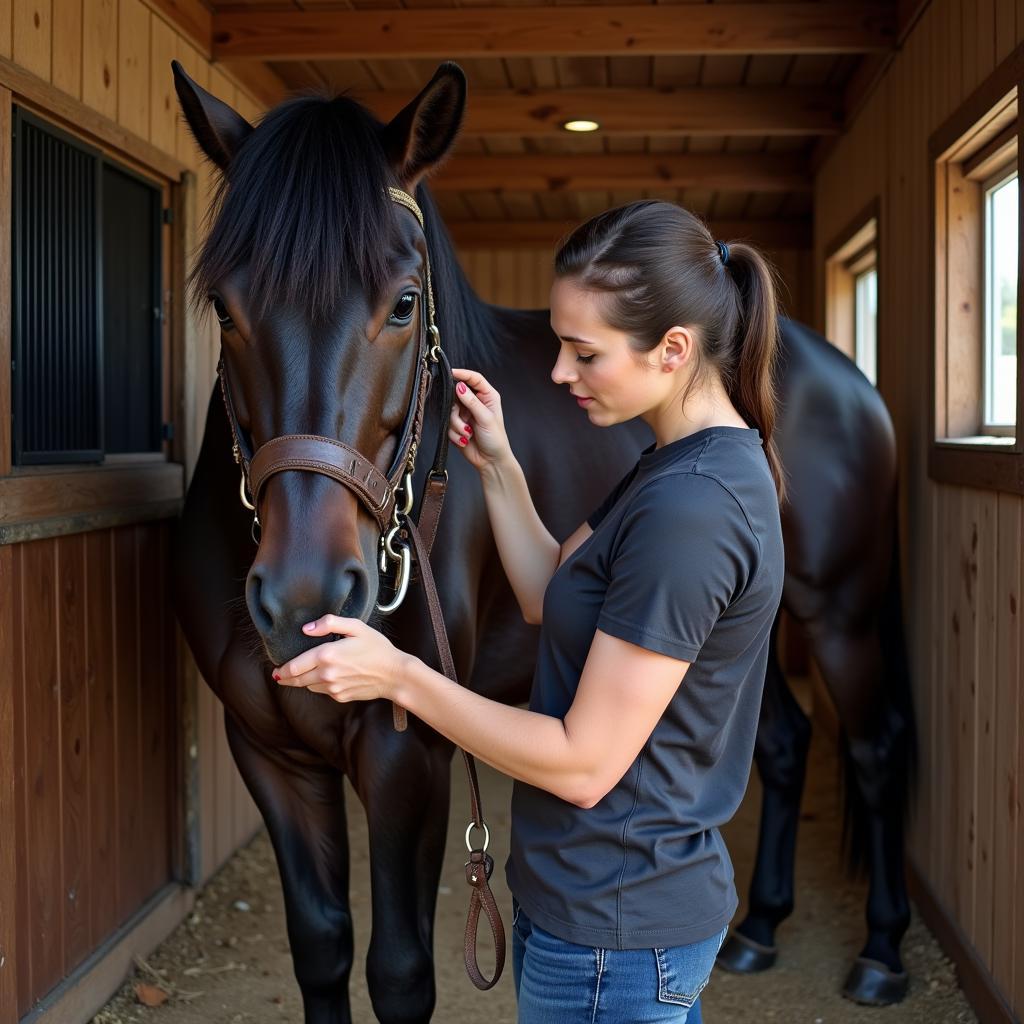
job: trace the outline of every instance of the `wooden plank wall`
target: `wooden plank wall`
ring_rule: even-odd
[[[54,985],[150,895],[157,879],[169,879],[169,823],[152,821],[154,792],[168,780],[139,770],[150,759],[149,741],[167,742],[166,734],[139,733],[146,745],[136,752],[124,742],[152,711],[135,684],[143,677],[124,668],[149,646],[155,625],[131,603],[111,605],[112,595],[134,594],[138,564],[161,572],[166,526],[149,524],[0,548],[0,635],[12,629],[25,654],[18,686],[36,688],[30,695],[0,683],[0,738],[20,730],[22,748],[15,753],[0,749],[0,817],[4,822],[18,794],[17,873],[12,883],[6,842],[0,866],[0,1019],[7,1024]],[[197,176],[192,223],[202,223],[212,178],[178,113],[169,61],[177,57],[196,81],[254,121],[261,106],[144,0],[0,0],[0,54],[187,166]],[[231,760],[217,703],[190,663],[182,668],[179,685],[196,686],[196,748],[200,786],[201,877],[208,877],[260,821]],[[194,465],[215,373],[218,337],[210,322],[188,324],[184,363],[189,369],[185,416],[177,431],[185,436],[187,470]],[[32,602],[16,606],[10,602],[12,571],[32,593]],[[18,925],[13,930],[5,895],[18,893]],[[90,701],[105,701],[117,713],[103,714]],[[169,724],[181,719],[174,709],[161,709]],[[119,657],[116,676],[101,668]],[[146,588],[146,603],[158,592]],[[53,629],[64,639],[54,646]],[[13,770],[24,773],[15,786]]]
[[[23,1015],[174,876],[178,830],[172,811],[176,802],[176,671],[173,621],[167,610],[166,564],[169,524],[165,521],[44,539],[1,548],[0,622],[4,622],[6,674],[12,729],[13,815],[5,820],[5,846],[13,847],[17,882],[13,927],[14,948],[5,950],[15,975],[1,980],[16,989],[17,1018]]]
[[[936,484],[927,477],[930,336],[929,331],[929,184],[928,137],[1024,37],[1024,4],[1016,0],[932,0],[850,130],[827,156],[817,179],[815,202],[815,270],[819,324],[823,307],[824,247],[867,203],[877,198],[881,205],[881,275],[879,283],[879,386],[893,413],[899,438],[904,575],[916,705],[921,742],[920,791],[909,845],[912,863],[971,945],[1014,1014],[1024,1017],[1024,871],[1020,862],[1022,842],[1020,780],[1024,771],[1024,682],[1020,634],[1021,561],[1024,502],[1017,496]]]
[[[554,250],[550,247],[496,248],[465,248],[459,255],[463,268],[475,290],[484,300],[498,305],[516,308],[548,308]],[[782,299],[786,312],[794,318],[813,324],[814,308],[813,254],[808,250],[784,250],[768,254],[778,269],[783,287]]]

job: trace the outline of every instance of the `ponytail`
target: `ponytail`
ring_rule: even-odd
[[[741,241],[729,244],[714,241],[706,226],[692,213],[670,202],[643,200],[604,212],[575,229],[559,248],[555,258],[555,275],[574,278],[583,288],[606,293],[605,318],[609,325],[627,334],[637,352],[653,351],[671,325],[692,325],[699,328],[698,362],[691,385],[709,368],[717,372],[733,405],[748,424],[759,430],[780,503],[785,499],[784,473],[774,437],[776,417],[775,370],[778,342],[778,292],[775,272],[757,249]]]
[[[777,275],[758,250],[745,243],[736,242],[724,247],[728,262],[727,267],[736,282],[740,299],[740,319],[736,344],[735,372],[726,383],[731,401],[744,418],[759,430],[780,502],[785,500],[784,472],[774,436],[777,408],[775,377],[778,343],[778,295]]]

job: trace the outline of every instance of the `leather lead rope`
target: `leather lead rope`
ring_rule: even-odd
[[[465,934],[464,955],[467,974],[478,989],[485,991],[493,987],[502,975],[506,951],[506,943],[503,925],[489,882],[493,869],[493,859],[487,852],[485,847],[471,847],[469,859],[465,864],[467,881],[471,887],[470,904]],[[454,682],[459,683],[444,624],[440,602],[424,541],[418,528],[411,520],[407,520],[406,527],[413,546],[414,556],[419,566],[437,651],[444,675]],[[480,909],[485,912],[492,931],[495,948],[495,972],[489,980],[480,971],[476,950]],[[487,832],[484,823],[475,760],[466,750],[460,747],[468,777],[472,818],[467,837],[474,826]]]

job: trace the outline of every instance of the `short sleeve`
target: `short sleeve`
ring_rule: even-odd
[[[633,498],[621,524],[609,563],[610,581],[596,627],[610,635],[681,660],[694,661],[720,617],[741,594],[755,574],[759,556],[757,542],[740,505],[728,489],[712,477],[691,473],[669,474],[651,481]]]
[[[588,516],[586,521],[593,531],[620,498],[634,478],[639,464],[632,467],[618,483],[601,503],[595,511]]]

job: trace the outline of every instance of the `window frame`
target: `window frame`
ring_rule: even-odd
[[[881,380],[878,341],[883,335],[881,327],[884,307],[882,300],[883,277],[881,271],[881,201],[875,196],[833,240],[825,251],[825,314],[826,336],[831,343],[856,363],[856,281],[858,276],[872,267],[876,270],[877,280],[875,330],[876,343],[874,384],[877,388]]]
[[[1022,234],[1020,229],[1024,204],[1018,204],[1018,273],[1016,427],[1011,437],[994,432],[983,433],[984,419],[985,196],[983,184],[998,170],[1015,168],[1020,181],[1021,125],[1017,102],[1024,79],[1024,48],[1022,44],[995,70],[929,138],[928,158],[931,169],[929,205],[930,301],[929,478],[941,482],[1024,495],[1024,361],[1022,354]]]
[[[171,516],[179,512],[185,491],[185,470],[190,452],[197,446],[192,427],[201,435],[202,424],[189,402],[186,388],[191,357],[199,343],[195,325],[188,319],[185,300],[186,256],[196,245],[199,178],[194,169],[51,85],[12,66],[0,66],[0,131],[9,137],[16,104],[110,156],[121,166],[131,168],[161,189],[163,210],[172,212],[162,225],[162,291],[165,319],[162,328],[163,389],[162,416],[174,426],[173,436],[163,440],[162,452],[146,456],[108,456],[105,464],[68,464],[60,466],[12,466],[10,330],[0,332],[0,545]],[[10,318],[10,286],[12,226],[11,160],[0,159],[0,317]]]

